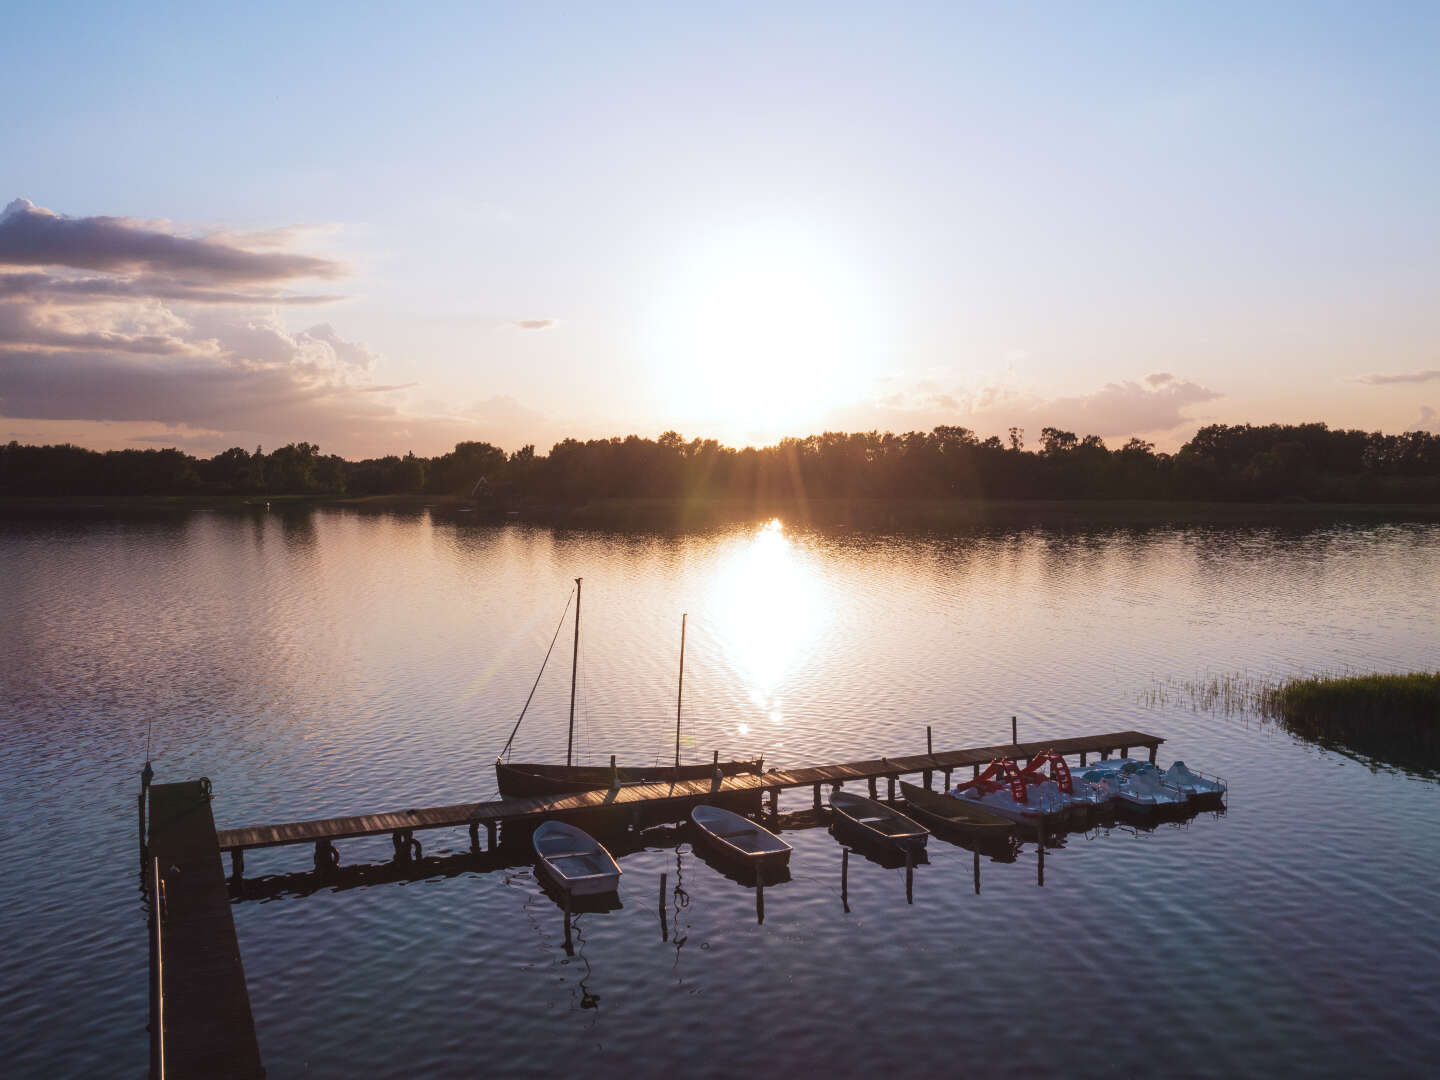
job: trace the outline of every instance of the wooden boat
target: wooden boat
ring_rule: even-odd
[[[661,783],[711,779],[717,767],[722,777],[762,772],[763,758],[680,765],[680,702],[677,694],[676,748],[674,764],[633,767],[580,766],[572,763],[579,649],[580,611],[582,579],[576,578],[574,637],[566,764],[507,763],[503,760],[520,726],[519,719],[495,765],[498,791],[502,797],[523,797],[581,792],[612,787],[618,784]],[[684,619],[682,615],[680,688],[683,692]]]
[[[631,767],[621,766],[612,771],[609,767],[522,763],[507,763],[497,760],[495,767],[499,792],[504,798],[580,792],[611,787],[617,779],[620,784],[667,783],[686,780],[704,780],[712,778],[716,765],[711,763],[675,766],[665,765]],[[763,758],[750,760],[721,761],[717,764],[723,777],[762,772]]]
[[[540,869],[557,888],[573,895],[597,895],[616,891],[622,871],[607,849],[588,834],[576,827],[557,821],[546,821],[535,830],[532,841]]]
[[[902,780],[900,786],[910,812],[922,820],[941,830],[948,830],[976,840],[1006,838],[1014,832],[1015,824],[1011,819],[991,812],[974,802],[931,791]]]
[[[693,809],[690,816],[700,836],[714,853],[739,865],[758,870],[787,866],[792,849],[790,845],[755,822],[739,814],[716,806],[700,805]]]
[[[837,829],[846,829],[859,841],[904,852],[923,850],[930,834],[924,827],[885,804],[851,793],[837,791],[832,793],[829,802],[835,816],[834,823]]]

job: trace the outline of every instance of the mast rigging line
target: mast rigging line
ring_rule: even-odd
[[[572,589],[567,599],[566,604],[551,642],[531,690],[508,739],[498,756],[502,758],[509,754],[515,736],[537,688],[549,658],[557,641],[570,605],[570,600],[574,597],[576,589]]]

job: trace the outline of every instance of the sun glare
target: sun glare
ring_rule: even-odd
[[[779,520],[772,521],[735,547],[716,576],[712,601],[717,631],[731,662],[746,681],[757,720],[773,730],[784,726],[783,702],[776,695],[786,677],[793,674],[820,639],[824,620],[823,580],[817,567],[785,534]]]
[[[644,333],[661,405],[668,415],[721,430],[764,438],[802,433],[833,407],[859,398],[878,363],[877,303],[855,261],[817,235],[791,226],[772,224],[729,230],[700,244],[669,273]]]

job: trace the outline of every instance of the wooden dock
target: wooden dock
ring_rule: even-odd
[[[250,1079],[264,1076],[250,1003],[208,793],[208,781],[150,785],[147,871],[153,892],[151,1025],[152,1045],[151,1076],[172,1080],[194,1077]]]
[[[1000,756],[1026,760],[1049,750],[1085,761],[1088,755],[1128,754],[1131,748],[1146,748],[1152,762],[1162,738],[1133,730],[1084,737],[979,747],[893,758],[883,758],[705,780],[633,785],[574,794],[504,799],[292,823],[223,830],[217,836],[219,850],[231,852],[235,880],[243,878],[245,850],[285,845],[314,844],[317,869],[338,864],[335,840],[390,834],[398,858],[418,858],[422,850],[415,831],[442,828],[469,828],[472,847],[479,850],[478,830],[486,828],[489,849],[495,849],[497,829],[504,822],[533,822],[552,817],[619,815],[621,820],[680,820],[697,803],[716,801],[735,803],[751,801],[757,809],[768,793],[772,815],[778,811],[778,793],[785,789],[813,787],[815,807],[821,806],[823,786],[863,781],[875,797],[879,780],[887,780],[887,797],[894,801],[896,780],[905,775],[921,774],[927,787],[938,772],[948,787],[952,771],[969,767],[976,771]]]

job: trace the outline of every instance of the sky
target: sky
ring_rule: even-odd
[[[0,441],[179,447],[198,454],[307,440],[348,457],[442,452],[466,438],[543,451],[560,438],[677,432],[740,446],[827,430],[917,430],[957,423],[986,436],[1021,426],[1033,446],[1044,425],[1175,449],[1205,423],[1318,422],[1370,430],[1440,430],[1440,3],[727,5],[294,5],[34,4],[10,2],[0,42],[0,364]]]

